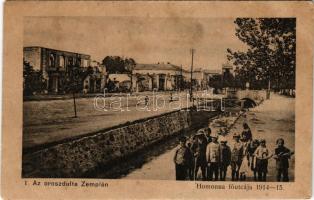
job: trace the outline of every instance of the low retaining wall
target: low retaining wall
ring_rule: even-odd
[[[29,177],[36,178],[43,178],[50,177],[55,178],[59,177],[63,178],[68,177],[80,177],[99,166],[99,165],[103,165],[111,161],[131,154],[167,137],[178,133],[190,127],[191,125],[191,117],[189,112],[185,110],[164,114],[160,116],[149,118],[126,124],[114,129],[96,133],[91,135],[60,144],[34,152],[23,155],[23,169],[22,176],[25,178]]]

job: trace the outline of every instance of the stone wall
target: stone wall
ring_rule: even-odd
[[[25,47],[23,50],[23,56],[24,60],[30,64],[34,69],[38,71],[41,70],[41,49],[38,47]]]
[[[236,93],[237,98],[241,100],[242,99],[250,99],[252,100],[258,105],[264,100],[266,99],[266,94],[267,94],[266,90],[238,90]]]
[[[35,177],[39,178],[50,177],[80,177],[99,166],[99,165],[103,165],[116,159],[127,156],[169,136],[176,134],[190,127],[191,123],[191,118],[190,113],[184,110],[185,111],[177,111],[151,118],[141,120],[120,126],[111,130],[103,131],[84,137],[60,144],[31,153],[23,155],[23,168],[22,177]]]

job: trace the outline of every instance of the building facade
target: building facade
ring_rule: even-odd
[[[215,75],[219,75],[221,74],[221,70],[211,70],[200,68],[196,68],[193,72],[193,86],[194,86],[196,90],[205,90],[209,89],[210,78]]]
[[[170,63],[157,63],[155,64],[136,64],[135,68],[133,69],[132,74],[109,74],[108,79],[111,84],[109,85],[114,85],[115,89],[109,91],[129,91],[132,86],[132,91],[140,92],[145,91],[169,91],[189,89],[191,80],[191,71],[184,69],[180,66],[175,65]],[[214,75],[221,74],[221,70],[205,70],[201,68],[196,68],[192,74],[193,90],[204,90],[209,89],[209,84],[210,78]]]
[[[226,64],[225,62],[222,66],[222,74],[229,73],[230,73],[234,76],[235,75],[234,72],[233,67],[228,61]]]
[[[101,68],[105,67],[98,64],[97,66],[91,66],[91,64],[95,65],[95,63],[91,63],[91,56],[85,54],[65,51],[35,46],[25,47],[24,46],[23,51],[24,61],[29,63],[36,71],[40,71],[47,84],[46,89],[46,93],[64,93],[67,87],[66,82],[67,78],[71,75],[72,68],[75,67],[79,68],[82,71],[88,71],[87,68],[91,68],[95,72],[85,76],[84,79],[84,89],[89,92],[93,92],[97,90],[97,84],[101,86],[98,87],[100,91],[103,87],[104,89],[105,70],[101,69]],[[93,86],[87,86],[87,84],[91,84]]]
[[[166,91],[167,90],[178,90],[183,82],[187,77],[183,76],[188,72],[179,66],[169,63],[158,63],[156,64],[137,64],[133,71],[133,78],[134,76],[133,85],[135,91],[148,90]]]

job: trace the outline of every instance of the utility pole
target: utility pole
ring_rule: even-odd
[[[74,115],[75,113],[74,118],[77,118],[77,114],[76,105],[75,95],[75,91],[73,89],[73,97],[74,111]]]
[[[178,76],[176,71],[175,79],[176,83],[175,82],[176,86],[176,90],[178,93],[179,89],[179,83],[178,78],[179,80],[179,74]]]
[[[270,99],[270,94],[271,86],[271,82],[270,77],[271,79],[270,75],[270,71],[269,67],[267,67],[268,75],[268,86],[267,90],[266,99]]]
[[[76,99],[75,95],[76,91],[79,86],[79,67],[77,66],[78,64],[76,59],[76,63],[73,64],[71,68],[72,73],[72,77],[70,79],[71,83],[70,81],[70,85],[72,92],[73,99],[74,113],[74,118],[77,118],[77,112],[76,103]]]
[[[267,92],[266,99],[270,99],[270,91],[271,87],[270,76],[268,82],[268,87]]]
[[[180,75],[180,79],[179,92],[180,92],[183,85],[183,72],[182,65],[181,63]]]
[[[191,67],[190,76],[191,74],[190,81],[190,101],[194,100],[193,99],[193,89],[192,84],[193,86],[192,82],[193,78],[193,60],[195,51],[196,50],[192,48],[190,51],[191,53],[192,58],[191,63]]]

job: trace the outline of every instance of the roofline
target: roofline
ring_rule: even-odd
[[[160,65],[158,64],[170,65],[175,68],[177,68],[178,71],[181,71],[181,66],[175,65],[171,63],[167,64],[169,63],[150,63],[152,64],[144,63],[136,63],[136,65]],[[182,70],[184,72],[189,72],[189,70],[184,69],[183,67]],[[140,70],[142,69],[137,69]],[[157,68],[156,70],[158,70]]]
[[[69,51],[56,49],[44,47],[42,46],[24,46],[23,49],[26,48],[42,48],[50,50],[59,51],[70,53],[74,54],[78,54],[87,56],[91,57],[91,55],[82,53]]]
[[[171,65],[177,67],[181,68],[179,67],[182,67],[171,63],[136,63],[136,65],[161,65],[159,64],[167,65]]]

